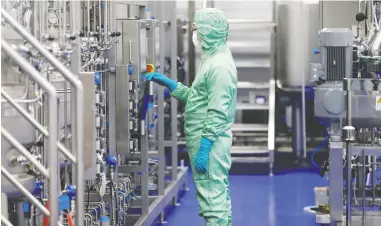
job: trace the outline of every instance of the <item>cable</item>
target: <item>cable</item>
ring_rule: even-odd
[[[327,135],[329,135],[326,128],[327,128],[324,121],[319,119],[318,117],[317,119],[320,123],[326,130],[325,131],[325,139],[312,151],[311,158],[311,162],[314,167],[319,168],[320,168],[320,165],[317,164],[314,159],[315,155],[319,150],[323,148],[328,140],[329,136]]]

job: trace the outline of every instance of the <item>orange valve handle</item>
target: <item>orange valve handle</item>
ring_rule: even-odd
[[[151,73],[155,71],[155,68],[153,64],[147,64],[146,67],[146,71],[147,73]]]

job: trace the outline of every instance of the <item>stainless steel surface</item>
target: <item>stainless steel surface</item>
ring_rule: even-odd
[[[312,52],[314,48],[318,47],[318,33],[320,28],[319,25],[319,1],[306,2],[294,1],[276,1],[277,33],[277,42],[276,46],[277,58],[276,66],[277,70],[277,77],[283,86],[288,87],[300,87],[309,83],[309,66],[312,61],[314,56]],[[305,84],[301,84],[304,76]],[[305,19],[300,20],[301,17]]]
[[[347,90],[346,97],[347,110],[346,115],[346,127],[344,127],[344,130],[347,130],[346,134],[349,135],[346,140],[345,144],[346,152],[347,172],[346,189],[346,195],[347,199],[346,204],[346,226],[350,226],[352,222],[352,157],[351,150],[352,142],[354,142],[354,136],[353,132],[354,128],[352,126],[352,92]],[[344,80],[344,87],[346,83],[348,87],[349,87],[350,80]],[[350,136],[351,134],[352,136],[351,138]]]
[[[233,154],[258,154],[269,153],[267,146],[234,146],[230,149],[230,153]]]
[[[354,127],[352,126],[346,126],[343,128],[343,132],[344,140],[347,141],[354,142],[356,137],[356,132]]]
[[[6,194],[2,192],[1,195],[1,218],[7,220],[9,219],[8,204],[8,198]]]
[[[268,125],[264,124],[233,124],[232,128],[230,129],[234,132],[235,131],[239,131],[243,132],[248,131],[246,132],[261,131],[268,131]]]
[[[84,103],[83,109],[85,114],[83,115],[84,121],[83,123],[84,127],[84,133],[83,140],[84,146],[83,150],[84,160],[83,165],[84,163],[84,180],[94,180],[96,175],[96,161],[94,157],[95,143],[96,136],[95,133],[95,119],[96,115],[95,106],[95,96],[94,73],[92,72],[81,72],[79,75],[79,79],[83,85]]]
[[[330,167],[329,174],[329,195],[330,217],[331,225],[336,225],[342,222],[343,214],[343,197],[344,199],[343,190],[343,172],[342,168],[343,160],[343,142],[330,142],[329,149],[329,163]]]
[[[28,150],[24,148],[24,146],[19,143],[12,135],[8,133],[9,132],[2,127],[1,128],[1,136],[5,138],[14,148],[36,167],[39,172],[47,179],[50,179],[51,171],[49,171],[32,155]]]
[[[379,31],[376,32],[376,33],[369,42],[368,44],[370,48],[372,57],[373,56],[381,56],[381,32]]]

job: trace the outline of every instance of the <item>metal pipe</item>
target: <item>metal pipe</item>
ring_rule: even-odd
[[[351,217],[352,211],[351,213],[352,195],[352,173],[351,171],[352,167],[352,163],[351,142],[352,142],[354,138],[352,133],[352,129],[354,129],[352,126],[352,92],[350,91],[351,87],[351,79],[344,79],[343,84],[343,90],[346,91],[346,101],[347,105],[346,118],[347,125],[343,128],[346,130],[346,139],[345,146],[346,150],[347,172],[347,181],[346,186],[347,192],[346,215],[346,226],[350,226],[351,224]]]
[[[8,209],[8,198],[6,194],[5,193],[1,193],[1,215],[2,213],[1,217],[7,219],[8,219],[9,216],[7,215],[9,214]]]
[[[67,2],[65,1],[63,1],[63,37],[66,38],[67,20],[66,22],[67,18],[67,4],[66,6]]]
[[[58,1],[57,3],[58,13],[58,34],[59,44],[62,44],[62,8],[61,10],[62,5],[62,1]]]
[[[31,201],[33,205],[34,205],[40,210],[47,216],[58,215],[58,211],[55,215],[52,211],[47,210],[33,195],[19,182],[18,182],[16,178],[14,178],[2,165],[1,167],[1,174],[13,185],[30,201]],[[49,213],[52,212],[52,214]],[[57,199],[58,195],[56,198]]]
[[[362,199],[363,197],[362,204],[362,226],[366,226],[366,191],[366,163],[365,152],[363,148],[362,153],[362,183],[359,184],[362,184]]]
[[[7,220],[2,214],[0,217],[1,217],[1,221],[2,225],[9,226],[13,226],[13,225],[9,220],[8,222],[8,218]]]
[[[50,209],[52,214],[50,216],[50,223],[53,225],[58,222],[58,202],[57,198],[59,193],[58,192],[58,167],[57,134],[57,112],[58,108],[57,103],[57,96],[55,88],[48,82],[41,77],[39,73],[18,54],[6,41],[1,38],[1,49],[11,58],[26,72],[31,76],[33,80],[40,84],[46,91],[48,94],[48,107],[49,111],[48,120],[48,129],[50,133],[48,140],[49,160],[49,167],[50,175],[49,186],[50,190],[49,193],[49,197],[51,204]],[[12,20],[15,25],[20,27],[18,23],[11,18],[6,18],[10,16],[1,8],[1,13],[4,19],[8,21],[8,19]],[[29,35],[35,42],[39,45],[38,41],[33,37]],[[27,33],[22,27],[21,30]],[[58,64],[60,62],[57,60]],[[47,51],[46,49],[43,50]]]
[[[371,160],[372,170],[372,200],[373,206],[376,206],[376,176],[377,162],[377,158],[376,156],[372,156]]]
[[[73,74],[57,59],[28,32],[9,15],[5,10],[1,8],[1,15],[5,21],[9,23],[16,31],[41,53],[41,55],[59,71],[75,88],[72,92],[72,112],[74,113],[71,118],[73,127],[72,134],[73,138],[72,143],[72,152],[76,154],[76,171],[75,175],[77,180],[76,187],[77,185],[76,208],[76,217],[77,225],[83,224],[82,220],[84,215],[83,204],[84,194],[83,175],[84,171],[83,158],[83,133],[84,129],[83,122],[83,87],[79,79]],[[55,99],[49,107],[52,106],[56,106],[54,113],[57,118],[57,103]],[[58,205],[52,205],[52,208],[58,211]],[[56,145],[57,135],[55,134],[54,140]],[[58,120],[54,120],[55,125]],[[54,93],[56,99],[57,98],[56,93]],[[57,199],[51,201],[57,202]],[[56,133],[56,129],[55,127],[54,133]],[[58,217],[54,216],[52,217],[56,218]],[[29,64],[25,64],[30,66]]]
[[[23,116],[34,126],[41,132],[47,135],[48,133],[48,131],[36,120],[23,108],[18,104],[3,90],[1,90],[1,96],[3,96],[9,103],[13,107]]]

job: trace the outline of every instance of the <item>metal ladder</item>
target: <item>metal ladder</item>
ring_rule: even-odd
[[[259,83],[242,82],[238,82],[238,89],[268,89],[269,94],[268,99],[266,104],[237,104],[236,110],[268,110],[268,124],[233,124],[232,129],[232,133],[239,136],[239,132],[246,132],[246,134],[241,135],[248,135],[247,132],[251,132],[254,133],[253,137],[258,132],[267,133],[267,146],[258,145],[252,146],[239,146],[233,145],[231,149],[232,159],[232,163],[269,163],[270,172],[269,175],[271,176],[273,175],[272,171],[273,167],[275,146],[275,104],[276,86],[275,79],[271,79],[269,83],[257,84]],[[260,157],[252,156],[250,155],[261,155]]]
[[[1,89],[1,94],[8,102],[15,109],[40,132],[44,135],[47,144],[44,151],[49,153],[48,158],[48,165],[44,166],[24,148],[22,144],[18,141],[7,131],[1,126],[1,135],[6,140],[38,170],[45,179],[49,181],[49,210],[41,203],[2,165],[1,168],[1,174],[13,185],[34,205],[46,216],[49,216],[50,225],[63,225],[58,221],[59,215],[59,203],[58,198],[60,194],[59,186],[59,173],[58,152],[60,151],[72,164],[74,168],[73,173],[73,181],[76,181],[76,225],[83,225],[84,213],[84,187],[83,174],[84,170],[83,159],[83,134],[84,130],[83,123],[83,88],[81,83],[77,76],[72,73],[59,61],[34,37],[2,8],[0,10],[2,18],[22,37],[29,43],[58,71],[68,80],[72,87],[71,91],[72,109],[72,124],[74,129],[72,131],[72,150],[70,151],[63,146],[58,140],[58,97],[55,87],[45,79],[41,75],[34,67],[16,52],[9,43],[1,38],[1,50],[19,66],[30,78],[41,86],[46,91],[47,95],[48,115],[47,113],[48,123],[47,128],[36,120],[19,104]],[[5,216],[1,215],[1,223],[8,226],[12,225]]]
[[[251,124],[235,123],[232,127],[233,136],[236,138],[241,137],[239,138],[245,137],[250,144],[249,146],[240,144],[238,145],[233,145],[231,149],[232,161],[234,163],[268,163],[270,171],[268,175],[273,176],[273,169],[275,145],[275,105],[276,93],[275,70],[275,45],[276,41],[275,37],[276,33],[276,26],[274,22],[263,21],[244,19],[238,19],[234,20],[229,20],[229,23],[247,24],[254,25],[259,29],[264,28],[271,28],[271,37],[270,50],[269,54],[270,62],[269,66],[263,63],[251,61],[249,65],[245,65],[245,67],[252,68],[268,68],[270,69],[268,82],[238,82],[237,88],[243,90],[256,91],[260,91],[260,93],[266,93],[265,98],[265,103],[259,104],[252,100],[247,103],[237,103],[236,110],[239,111],[247,110],[268,111],[268,119],[267,124]]]

